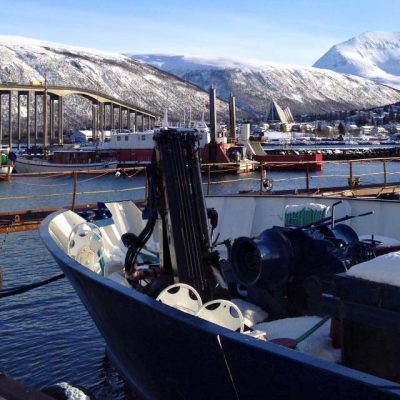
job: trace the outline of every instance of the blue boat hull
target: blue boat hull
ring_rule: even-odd
[[[281,399],[344,399],[348,398],[367,399],[384,399],[400,397],[400,385],[334,364],[329,363],[285,348],[236,333],[167,306],[132,289],[127,288],[92,272],[69,257],[60,249],[49,234],[49,222],[57,213],[51,215],[41,224],[40,233],[47,247],[72,284],[105,340],[111,360],[125,380],[143,399],[259,399],[264,398]]]

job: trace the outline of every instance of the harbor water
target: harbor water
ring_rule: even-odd
[[[0,369],[18,380],[38,389],[63,381],[85,387],[98,399],[120,399],[128,400],[134,398],[107,358],[105,343],[79,299],[65,278],[48,285],[16,296],[0,299]],[[35,282],[57,275],[60,271],[40,240],[38,231],[0,235],[0,268],[4,274],[3,289]],[[10,182],[0,182],[0,211],[59,207],[72,204],[72,177],[63,176],[48,178],[16,177]],[[77,191],[85,193],[77,195],[76,204],[91,203],[124,199],[142,199],[145,195],[143,175],[117,177],[113,175],[97,176],[79,176]],[[212,182],[221,182],[210,186],[210,194],[234,194],[240,191],[259,190],[260,184],[259,173],[238,176],[226,175],[212,175]],[[328,164],[322,172],[312,173],[309,186],[314,190],[320,187],[347,185],[348,166],[344,164]],[[305,174],[301,172],[272,172],[269,177],[274,180],[274,190],[303,188],[305,184]],[[383,181],[382,162],[353,165],[353,176],[361,176],[362,183],[378,183]],[[387,165],[388,183],[399,181],[400,163],[392,162]],[[111,188],[113,193],[90,193]],[[13,196],[13,201],[4,199]],[[52,197],[43,197],[50,193]]]

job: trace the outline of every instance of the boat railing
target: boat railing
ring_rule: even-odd
[[[285,172],[271,171],[271,167],[278,165],[289,165],[291,162],[267,163],[251,162],[253,172],[245,174],[238,174],[238,163],[202,164],[204,193],[210,195],[247,193],[259,195],[276,194],[311,194],[325,196],[363,196],[376,197],[380,195],[400,192],[400,157],[367,159],[326,161],[317,161],[323,163],[322,171],[313,171],[306,165],[315,164],[315,161],[301,161],[306,167],[303,171]],[[73,209],[99,201],[103,202],[126,198],[141,202],[146,198],[145,167],[135,167],[131,168],[121,168],[116,171],[108,170],[28,173],[15,173],[9,182],[0,183],[0,189],[4,184],[9,190],[0,190],[0,231],[11,223],[16,230],[22,215],[35,215],[36,210],[42,211],[52,207],[64,206]],[[113,183],[113,178],[116,174],[124,182]],[[13,185],[20,185],[19,190],[12,190]],[[29,204],[29,207],[18,207],[18,204]],[[107,176],[109,180],[100,179]],[[19,210],[13,211],[17,206]]]
[[[212,179],[213,176],[235,172],[235,163],[217,164],[203,164],[203,168],[207,173],[207,194],[211,194],[211,186],[242,181],[253,181],[259,184],[259,193],[261,194],[271,190],[271,186],[266,188],[266,181],[274,184],[285,183],[289,183],[293,184],[286,191],[307,193],[329,189],[338,189],[339,185],[344,190],[353,190],[372,186],[397,188],[400,184],[400,180],[394,181],[392,178],[400,175],[400,169],[393,171],[388,168],[391,162],[396,165],[400,161],[400,157],[383,157],[379,158],[364,158],[349,160],[299,161],[252,162],[254,165],[254,170],[259,170],[257,178],[253,175],[245,178],[227,179]],[[304,165],[303,172],[285,172],[292,176],[278,177],[272,175],[270,170],[279,167],[289,167],[295,165]],[[317,184],[317,188],[312,188],[311,181],[317,182],[322,180],[326,181],[340,178],[346,183],[341,185],[335,184]],[[365,166],[374,162],[375,170],[367,170],[364,172],[355,169],[356,167]],[[316,164],[322,165],[322,171],[314,172],[312,167]],[[341,167],[339,172],[334,172],[339,165]],[[380,181],[372,178],[382,176]]]

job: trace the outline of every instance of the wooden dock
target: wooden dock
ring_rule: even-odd
[[[45,217],[53,212],[58,210],[62,208],[68,209],[72,209],[71,204],[70,206],[46,208],[47,209],[27,210],[21,210],[4,212],[0,212],[0,233],[11,233],[16,232],[36,230],[39,226],[42,221]],[[89,204],[85,205],[75,206],[75,211],[82,211],[95,208],[97,204]]]

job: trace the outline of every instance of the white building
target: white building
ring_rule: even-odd
[[[70,139],[71,143],[80,143],[82,144],[87,143],[91,143],[93,140],[93,134],[92,130],[77,130],[70,135]],[[111,136],[111,132],[109,131],[106,131],[102,132],[98,132],[99,138],[101,142],[109,140]]]

